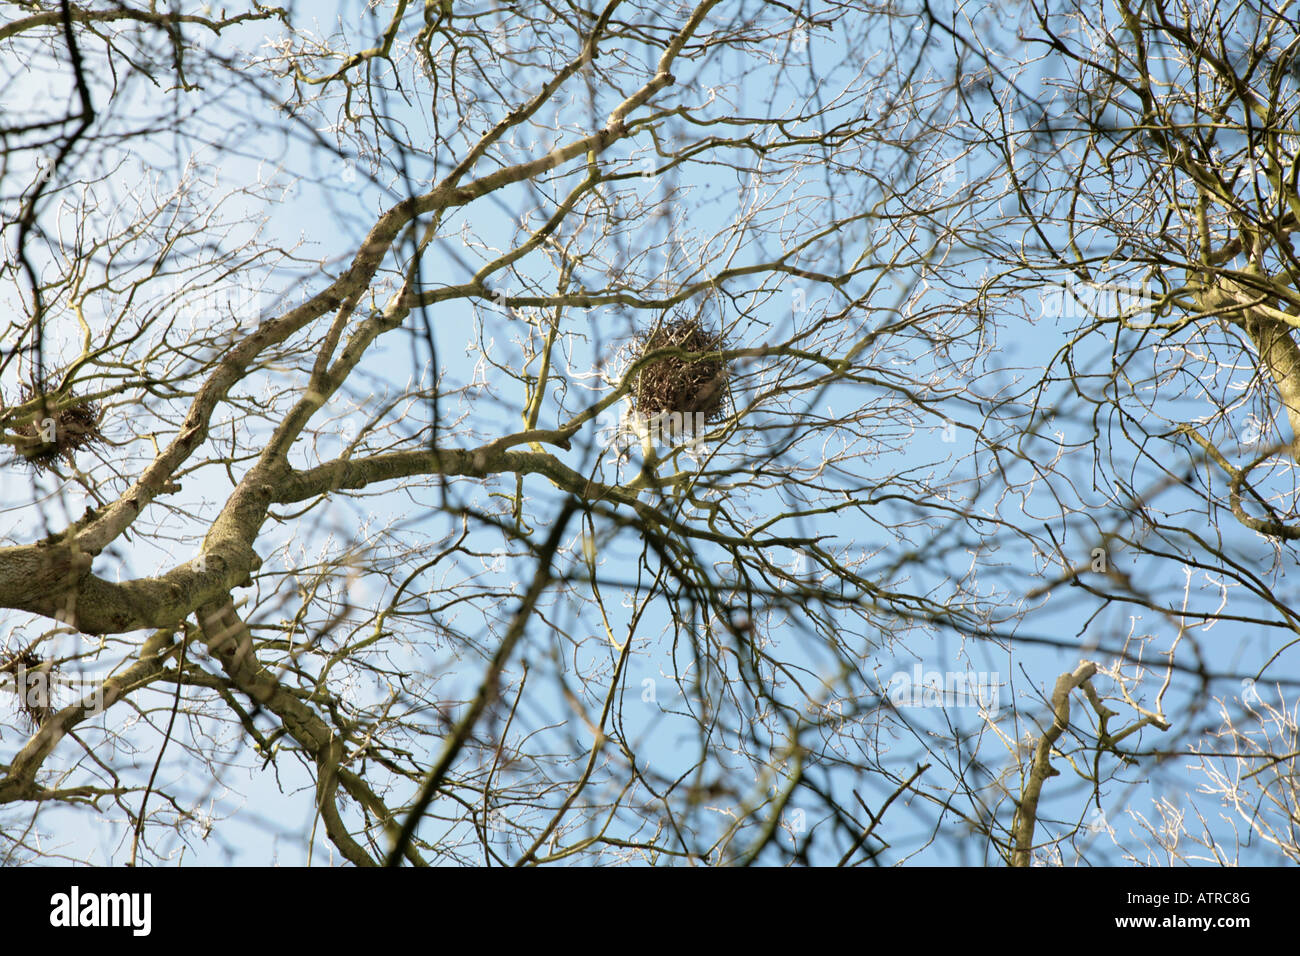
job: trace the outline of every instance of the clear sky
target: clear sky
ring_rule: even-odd
[[[866,517],[852,510],[827,517],[814,530],[879,570],[917,543],[934,549],[931,560],[906,566],[906,586],[938,600],[1008,594],[1023,600],[1017,640],[1001,645],[941,628],[895,643],[888,634],[854,636],[874,645],[861,664],[906,713],[914,738],[892,740],[894,764],[936,763],[924,782],[937,795],[964,778],[972,804],[994,783],[1006,754],[1047,712],[1041,700],[1059,675],[1094,653],[1101,663],[1122,635],[1151,633],[1158,651],[1178,636],[1175,623],[1117,608],[1099,614],[1068,584],[1023,599],[1027,571],[1054,578],[1062,556],[1037,553],[992,526],[983,540],[969,529],[901,539],[894,530],[927,510],[894,498]],[[218,280],[211,296],[183,305],[188,322],[231,322],[230,305],[248,329],[251,315],[321,289],[379,211],[445,172],[418,157],[359,157],[346,141],[337,156],[313,147],[245,87],[212,96],[210,135],[220,149],[179,137],[127,143],[112,160],[123,206],[179,169],[210,182],[212,196],[240,189],[215,213],[232,224],[228,242],[236,243],[246,217],[269,216],[260,237],[297,246],[298,264],[270,272],[253,267]],[[522,393],[489,362],[516,368],[538,313],[458,300],[431,308],[379,342],[330,411],[344,417],[302,453],[302,463],[335,455],[389,394],[440,369],[440,414],[486,440],[519,428]],[[944,368],[915,341],[882,348],[879,383],[835,384],[814,396],[817,411],[880,405],[880,433],[857,441],[870,477],[917,472],[948,491],[956,508],[969,501],[1023,527],[1049,525],[1073,561],[1090,560],[1095,543],[1077,522],[1064,526],[1050,486],[1023,474],[1003,476],[1025,491],[1014,498],[971,470],[969,425],[980,425],[978,405],[941,398],[932,409],[900,409],[887,386],[891,365],[918,377]],[[339,862],[310,814],[310,775],[285,761],[277,773],[245,770],[248,753],[216,781],[197,779],[178,749],[162,765],[161,776],[202,814],[229,818],[184,852],[185,862],[303,864]],[[671,674],[690,665],[674,649],[665,607],[643,622],[629,664],[620,722],[659,777],[674,778],[696,764],[694,721]],[[793,81],[790,60],[805,61],[826,96],[851,82],[855,69],[897,47],[886,38],[840,31],[796,39],[768,69],[717,60],[677,80],[732,99],[736,113],[751,114],[808,96],[809,85]],[[259,541],[268,567],[304,567],[361,539],[384,548],[389,527],[435,542],[451,533],[439,488],[334,503],[310,522],[281,526]],[[703,249],[713,258],[752,196],[727,168],[696,165],[640,183],[648,198],[675,197],[621,253],[627,265],[665,236],[677,237],[676,275],[686,276]],[[1145,761],[1093,798],[1090,784],[1064,766],[1045,792],[1043,821],[1092,821],[1091,862],[1121,862],[1106,846],[1105,827],[1132,829],[1128,807],[1151,817],[1153,800],[1167,796],[1181,803],[1194,786],[1186,758],[1157,765]],[[1008,395],[1051,363],[1081,305],[1057,286],[1025,289],[1018,308],[1000,315],[995,350],[979,359],[982,381],[1003,380]],[[487,250],[506,248],[531,197],[523,187],[451,216],[439,231],[422,277],[427,286],[466,281]],[[646,325],[646,315],[611,307],[568,313],[566,408],[581,407],[580,388],[597,398],[603,385],[591,371]],[[789,281],[718,312],[735,348],[766,342],[833,306],[825,290]],[[1101,507],[1112,489],[1089,488],[1087,446],[1112,440],[1106,428],[1069,413],[1054,415],[1048,402],[1034,446],[1039,464],[1054,464]],[[502,601],[486,612],[505,620],[532,560],[514,556],[500,534],[479,523],[466,543],[482,557],[421,579],[421,587],[453,587],[466,575],[500,584]],[[891,810],[891,848],[881,859],[937,863],[989,863],[977,841],[929,837],[936,811],[923,801]],[[520,658],[539,673],[608,671],[616,655],[587,605],[582,622],[591,637],[561,663],[543,620],[531,631]],[[1275,650],[1275,639],[1246,623],[1230,634],[1222,622],[1198,636],[1199,659],[1214,672],[1253,675]],[[62,810],[40,818],[70,857],[120,865],[131,841],[125,831],[106,832],[89,812]],[[518,716],[539,749],[569,752],[585,734],[554,682],[538,681]],[[1105,560],[1157,591],[1211,603],[1219,589],[1212,571],[1109,552]],[[447,698],[465,698],[479,679],[480,660],[441,640],[409,644],[402,666],[438,675]],[[836,661],[810,640],[799,617],[778,612],[764,624],[773,649],[810,680],[834,681]],[[905,160],[933,166],[936,186],[959,198],[984,187],[993,167],[952,147]],[[0,469],[0,499],[31,540],[49,485],[14,469]],[[825,213],[820,188],[851,202],[864,200],[848,173],[825,171],[823,182],[793,181],[768,198]],[[634,571],[641,541],[603,530],[596,560],[603,581],[626,582]],[[929,708],[925,691],[909,699],[913,675],[970,675],[983,695]],[[846,805],[855,791],[878,807],[890,788],[827,761],[817,772]],[[911,273],[878,291],[879,301],[911,301],[918,310],[960,297],[950,286],[917,284]],[[189,556],[152,548],[143,536],[125,554],[103,556],[125,575],[146,575]],[[224,499],[229,483],[213,470],[187,483],[179,502],[207,515]],[[513,480],[452,485],[453,504],[488,511],[513,491]],[[548,121],[584,129],[609,107],[575,92]],[[1178,674],[1165,701],[1166,713],[1207,715],[1194,682]],[[796,799],[786,808],[786,845],[819,823],[824,810]],[[243,393],[269,401],[280,389],[300,382],[271,367],[240,384]],[[138,780],[148,778],[158,737],[142,727],[127,734]],[[428,123],[419,101],[384,103],[391,124],[418,131]],[[564,458],[585,471],[607,453],[593,427]],[[929,732],[982,742],[981,762],[956,748],[938,763]],[[245,594],[268,617],[293,613],[293,597],[254,589]],[[952,252],[972,288],[988,272],[976,249]],[[981,707],[1022,714],[999,741],[981,716]],[[753,513],[784,510],[784,489],[774,486],[746,502]],[[1223,536],[1251,562],[1262,553],[1252,534],[1223,527]],[[620,596],[607,601],[611,632],[624,633],[632,612]],[[524,259],[507,297],[550,273]],[[358,600],[376,599],[376,582],[360,577],[347,583]],[[535,476],[525,481],[525,493],[540,503],[556,493]],[[171,696],[164,690],[140,694],[141,706],[166,710]],[[1158,479],[1158,470],[1139,465],[1129,483],[1140,489]],[[831,695],[826,705],[855,722],[855,704]],[[877,256],[897,251],[904,239],[885,230]],[[1079,353],[1103,367],[1109,356],[1099,341]],[[275,28],[254,24],[235,36],[274,39]],[[639,165],[640,142],[608,158]],[[763,252],[757,244],[737,247],[736,265]],[[847,733],[835,746],[865,746],[867,734]],[[320,4],[321,31],[328,32],[337,12]],[[336,15],[350,23],[358,4],[342,3]],[[541,424],[555,424],[556,405],[544,405]],[[1061,381],[1051,399],[1067,399],[1070,383]],[[565,598],[545,609],[563,621]],[[565,544],[582,551],[578,524]],[[1005,35],[1010,59],[1018,59],[1009,26]],[[359,700],[385,690],[358,685]],[[1276,688],[1248,688],[1272,702]],[[519,155],[546,144],[516,142]],[[1159,748],[1160,738],[1148,730],[1143,744]],[[195,718],[191,733],[217,727]],[[16,739],[6,730],[0,756]],[[31,625],[5,622],[18,635]],[[863,332],[879,320],[862,315]],[[1185,741],[1181,724],[1168,737]],[[629,45],[628,57],[650,55]]]

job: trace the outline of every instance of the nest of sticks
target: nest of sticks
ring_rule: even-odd
[[[23,387],[20,404],[39,403],[34,420],[12,428],[18,459],[40,472],[50,469],[60,460],[74,466],[76,453],[80,450],[106,441],[101,429],[102,407],[96,402],[71,398],[57,399],[38,384]]]
[[[727,417],[730,409],[731,363],[722,357],[725,346],[723,333],[707,325],[698,315],[686,315],[659,323],[635,337],[631,347],[631,359],[634,364],[646,356],[663,349],[676,349],[685,354],[668,355],[648,362],[638,369],[631,391],[634,414],[644,422],[658,425],[661,431],[690,434]]]

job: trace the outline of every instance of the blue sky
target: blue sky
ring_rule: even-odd
[[[1040,699],[1061,672],[1072,670],[1082,656],[1095,654],[1103,665],[1110,663],[1116,641],[1126,634],[1153,634],[1152,655],[1169,646],[1176,636],[1169,621],[1115,607],[1091,617],[1095,604],[1076,599],[1078,591],[1065,584],[1024,603],[1029,612],[1016,626],[1018,637],[1002,645],[941,627],[912,634],[895,644],[888,633],[856,633],[845,619],[846,640],[857,643],[862,671],[877,677],[880,692],[919,666],[922,672],[971,673],[996,682],[1001,708],[1020,710],[1019,722],[1002,724],[1007,740],[999,741],[973,706],[905,709],[911,738],[896,723],[888,726],[897,735],[889,752],[847,749],[880,745],[869,737],[872,702],[847,702],[849,730],[826,749],[828,756],[845,747],[845,760],[889,761],[891,769],[905,776],[920,762],[932,763],[923,784],[940,795],[957,775],[975,790],[972,801],[992,788],[1009,744],[1024,737],[1047,712]],[[260,104],[232,96],[222,101],[221,116],[238,118],[248,114],[262,119],[242,126],[214,121],[213,130],[228,148],[218,153],[185,141],[160,143],[158,155],[139,152],[139,144],[129,143],[122,156],[127,165],[151,163],[165,170],[192,154],[209,163],[214,195],[225,188],[277,183],[289,189],[282,201],[236,196],[223,212],[229,219],[269,212],[263,235],[287,243],[302,242],[299,254],[308,265],[264,275],[255,269],[224,280],[239,288],[235,301],[249,303],[248,278],[255,275],[263,305],[317,290],[326,283],[320,267],[309,264],[320,258],[327,274],[351,251],[375,215],[405,193],[395,157],[386,157],[374,181],[370,162],[345,148],[339,156],[307,148],[301,130],[285,138],[282,123]],[[856,461],[868,483],[904,473],[922,475],[934,489],[951,482],[955,505],[973,497],[975,509],[998,507],[1001,518],[1027,528],[1048,524],[1074,561],[1090,558],[1097,540],[1081,521],[1062,526],[1051,488],[1045,482],[1030,483],[1028,473],[1004,476],[1023,491],[1016,501],[988,477],[974,482],[969,462],[959,460],[972,449],[969,432],[954,426],[979,424],[978,409],[957,390],[936,402],[944,414],[903,406],[889,386],[905,373],[914,379],[948,370],[921,347],[918,338],[884,342],[878,351],[878,384],[837,384],[802,398],[818,410],[878,408],[878,430],[858,441],[863,456]],[[429,322],[442,384],[441,415],[467,414],[465,425],[487,439],[519,428],[522,397],[516,383],[482,364],[483,357],[514,367],[522,360],[519,341],[539,316],[527,312],[509,317],[493,303],[454,301],[409,319],[407,328],[382,338],[332,410],[349,415],[321,435],[316,450],[303,449],[304,463],[311,455],[330,456],[356,432],[368,409],[382,408],[386,389],[404,387],[411,376],[428,383],[430,363],[423,321]],[[1022,600],[1028,575],[1043,572],[1042,580],[1051,580],[1060,555],[1033,554],[1022,541],[990,529],[986,536],[959,526],[930,538],[930,529],[904,535],[908,520],[931,514],[934,501],[910,502],[891,496],[866,515],[850,510],[821,520],[815,531],[834,535],[835,544],[868,556],[867,569],[882,572],[899,560],[898,585],[942,599],[953,596],[956,582],[967,582],[982,599],[997,591]],[[310,812],[310,778],[301,768],[282,761],[278,782],[268,773],[229,768],[219,782],[197,779],[177,749],[163,765],[162,775],[193,796],[195,807],[233,814],[205,840],[193,840],[186,862],[266,862],[269,853],[285,864],[305,863],[314,821]],[[690,669],[689,660],[673,653],[671,622],[663,606],[657,606],[639,627],[637,645],[629,658],[619,720],[627,739],[640,742],[639,751],[658,775],[673,779],[698,760],[692,720],[679,715],[688,704],[670,675]],[[722,168],[695,166],[626,187],[653,196],[675,195],[666,217],[648,217],[634,237],[621,245],[618,266],[635,266],[642,252],[672,230],[680,241],[674,264],[679,276],[689,275],[689,263],[707,239],[715,257],[747,198],[732,172]],[[773,51],[780,61],[768,65],[751,58],[743,76],[735,62],[709,62],[698,79],[697,91],[734,98],[736,113],[754,113],[772,103],[795,102],[808,91],[795,85],[796,67],[805,58],[822,70],[820,92],[832,91],[865,60],[889,56],[890,45],[879,35],[855,36],[842,31],[828,36],[816,33],[807,38],[807,48]],[[289,551],[267,554],[267,545],[289,543],[282,529],[271,529],[259,544],[268,566],[284,566],[286,558],[301,569],[323,548],[335,555],[361,532],[382,546],[381,529],[396,524],[408,534],[436,542],[454,530],[440,509],[442,491],[434,486],[408,493],[380,495],[355,503],[340,501],[306,522],[291,525]],[[543,621],[531,630],[520,655],[536,676],[519,714],[520,725],[534,731],[538,748],[580,753],[591,737],[558,689],[562,675],[608,673],[618,656],[587,604],[581,623],[586,639],[563,660]],[[1063,775],[1050,781],[1044,803],[1043,828],[1051,833],[1050,816],[1065,822],[1100,819],[1119,830],[1133,826],[1123,812],[1128,806],[1150,814],[1150,800],[1166,795],[1181,799],[1194,785],[1183,761],[1139,764],[1101,792],[1101,819],[1087,785],[1057,760]],[[1005,302],[993,353],[978,357],[981,376],[1004,382],[1006,393],[1014,393],[1017,381],[1033,380],[1057,353],[1064,324],[1079,315],[1056,307],[1058,287],[1026,288],[1019,302]],[[427,258],[423,278],[428,285],[465,281],[466,263],[478,263],[483,246],[504,249],[512,237],[512,220],[535,202],[525,188],[504,192],[499,203],[477,203],[447,219]],[[555,424],[560,400],[569,412],[600,394],[598,378],[578,379],[646,324],[646,316],[615,307],[571,312],[563,319],[576,332],[565,351],[570,391],[543,406],[541,425]],[[775,339],[835,305],[826,289],[786,282],[727,305],[719,315],[738,347]],[[938,838],[930,839],[937,816],[933,806],[916,796],[889,811],[890,848],[881,859],[941,863],[992,863],[978,841],[960,840],[961,823],[948,818]],[[1112,489],[1089,488],[1087,446],[1106,439],[1110,431],[1069,412],[1045,415],[1034,445],[1039,463],[1060,459],[1060,473],[1078,480],[1074,487],[1100,510]],[[498,532],[477,523],[466,543],[482,555],[420,582],[424,587],[451,586],[468,575],[500,587],[500,602],[481,611],[507,620],[519,577],[531,571],[531,561],[500,554],[509,547]],[[1263,628],[1219,623],[1198,641],[1198,658],[1215,671],[1246,676],[1257,672],[1278,644]],[[818,679],[834,685],[838,661],[812,640],[799,616],[780,610],[764,626],[773,650],[809,680],[799,691],[789,684],[783,692],[795,699]],[[906,171],[909,160],[932,167],[936,185],[959,197],[982,188],[993,171],[978,159],[948,164],[961,151],[940,140],[935,151],[912,160],[882,148],[875,174],[886,182]],[[442,639],[413,642],[401,664],[438,677],[440,694],[448,700],[465,696],[478,679],[479,658]],[[610,628],[617,635],[625,630],[632,614],[616,591],[633,571],[641,543],[637,536],[607,527],[598,529],[598,566],[606,586]],[[1120,552],[1108,553],[1107,560],[1157,593],[1181,594],[1186,588],[1193,602],[1213,602],[1217,591],[1212,575],[1199,571],[1184,579],[1176,558],[1157,564]],[[841,201],[864,203],[880,200],[875,180],[835,182],[829,170],[820,184],[814,175],[793,179],[777,197],[810,213],[823,213]],[[61,810],[43,817],[41,823],[67,842],[74,857],[93,847],[97,863],[122,862],[123,834],[107,834],[89,814]],[[861,777],[829,760],[811,772],[846,805],[852,805],[854,790],[873,808],[889,796],[890,786],[880,777]],[[900,271],[900,277],[879,287],[875,301],[893,304],[910,300],[916,310],[960,298],[940,283],[921,285],[914,270]],[[825,809],[797,794],[786,808],[786,847],[824,823]],[[513,491],[512,479],[479,484],[459,483],[450,488],[453,502],[487,510]],[[184,500],[200,515],[223,500],[228,484],[216,468],[186,484]],[[558,121],[582,129],[609,110],[608,92],[592,105],[577,84],[572,98],[564,102]],[[1196,698],[1196,688],[1179,674],[1166,700],[1166,713],[1206,720],[1206,702]],[[35,490],[29,477],[7,470],[0,473],[0,501],[13,502],[30,521]],[[123,574],[144,574],[179,557],[149,551],[143,541],[124,558]],[[1269,549],[1242,529],[1220,529],[1245,562],[1259,562]],[[558,498],[544,480],[533,477],[523,487],[539,517],[555,512]],[[271,368],[240,385],[243,392],[256,397],[297,382]],[[603,450],[591,428],[564,459],[589,471]],[[752,778],[751,796],[781,781],[781,771],[768,778],[757,761],[736,760],[735,779]],[[538,260],[522,260],[507,287],[507,295],[550,276]],[[387,104],[393,125],[404,123],[417,132],[428,121],[422,111],[395,100]],[[715,808],[705,799],[691,822],[704,830],[727,826],[725,800]],[[967,736],[966,747],[981,746],[979,763],[960,748],[944,749],[942,763],[929,733]],[[405,178],[421,185],[445,171],[417,158],[403,156]],[[156,737],[140,730],[134,773],[147,778],[155,753]],[[293,613],[293,598],[252,591],[250,604],[267,598],[267,617]],[[782,506],[781,487],[750,496],[746,504],[755,514]],[[644,142],[618,146],[607,160],[641,166]],[[377,583],[362,577],[343,582],[361,601],[381,598]],[[977,253],[968,250],[962,271],[975,287],[986,270]],[[1158,469],[1140,464],[1129,480],[1133,488],[1145,488],[1160,478]],[[1090,847],[1094,861],[1119,862],[1115,852],[1104,853],[1104,836],[1093,830],[1084,835],[1103,845]],[[1102,369],[1108,359],[1104,341],[1087,345],[1080,353]],[[870,223],[839,238],[852,247],[877,234]],[[311,857],[313,863],[338,862],[319,833]],[[903,246],[898,234],[879,233],[881,259]],[[186,307],[198,322],[221,310],[210,301]],[[166,692],[141,694],[149,707],[164,708],[170,703]],[[842,187],[835,203],[818,201],[819,189],[828,184]],[[737,250],[740,261],[763,253],[758,240]],[[1143,746],[1162,747],[1162,735],[1148,729],[1142,736]],[[904,560],[917,547],[932,549],[923,562]],[[580,531],[576,523],[567,543],[581,554]],[[1061,380],[1049,400],[1068,396],[1069,383]],[[826,694],[831,708],[846,706],[832,687]],[[858,332],[869,331],[878,318],[863,314]],[[677,84],[688,89],[695,78],[683,68]],[[1184,741],[1185,723],[1178,723],[1167,737]],[[625,813],[619,824],[634,832],[638,821]],[[1168,405],[1171,415],[1196,402],[1174,401]],[[1263,683],[1256,691],[1267,701],[1275,691]],[[383,688],[362,686],[356,694],[383,694]],[[628,47],[626,55],[649,58],[651,52]],[[475,611],[452,625],[471,628]],[[483,335],[478,352],[469,347],[480,327]],[[345,20],[354,16],[355,4],[339,8]],[[411,423],[420,421],[420,409],[406,409]],[[534,77],[518,76],[520,88],[528,88]],[[821,446],[820,438],[802,449],[811,454]],[[491,385],[486,391],[472,386],[484,377]],[[1007,34],[1008,54],[1015,58],[1013,42]],[[436,832],[437,823],[431,821],[422,833]],[[265,29],[255,26],[246,35],[256,36]],[[563,620],[563,608],[547,608]],[[745,726],[744,715],[734,715],[738,726]],[[868,709],[862,716],[855,711],[857,703]],[[740,282],[733,291],[751,292]],[[1166,491],[1176,502],[1179,489]],[[519,143],[521,156],[530,144]],[[952,383],[938,383],[940,393]],[[1064,862],[1073,862],[1067,847]],[[1076,714],[1084,708],[1076,698]]]

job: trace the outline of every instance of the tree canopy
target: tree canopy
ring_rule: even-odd
[[[0,195],[4,217],[0,583],[0,861],[579,864],[1218,863],[1298,861],[1297,725],[1296,436],[1300,434],[1300,271],[1291,236],[1300,228],[1300,31],[1286,5],[1138,2],[936,6],[924,3],[360,3],[200,7],[23,1],[1,29]]]

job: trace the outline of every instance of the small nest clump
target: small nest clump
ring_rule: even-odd
[[[94,401],[66,400],[62,407],[58,407],[52,397],[39,387],[24,386],[21,403],[26,404],[39,399],[44,407],[38,407],[35,420],[13,428],[13,432],[19,439],[16,449],[20,458],[39,472],[50,469],[61,459],[74,466],[76,451],[106,440],[101,430],[102,408]]]
[[[8,686],[16,693],[18,710],[35,732],[54,713],[52,685],[55,674],[52,664],[44,661],[31,647],[0,659],[0,686]]]
[[[645,422],[656,423],[665,431],[693,433],[726,417],[730,403],[731,364],[720,356],[691,359],[680,356],[668,356],[645,365],[638,371],[631,395],[635,414]],[[631,349],[631,357],[634,362],[643,356],[665,348],[678,348],[691,353],[722,352],[725,348],[723,335],[704,324],[698,316],[686,316],[658,324],[636,336]]]

